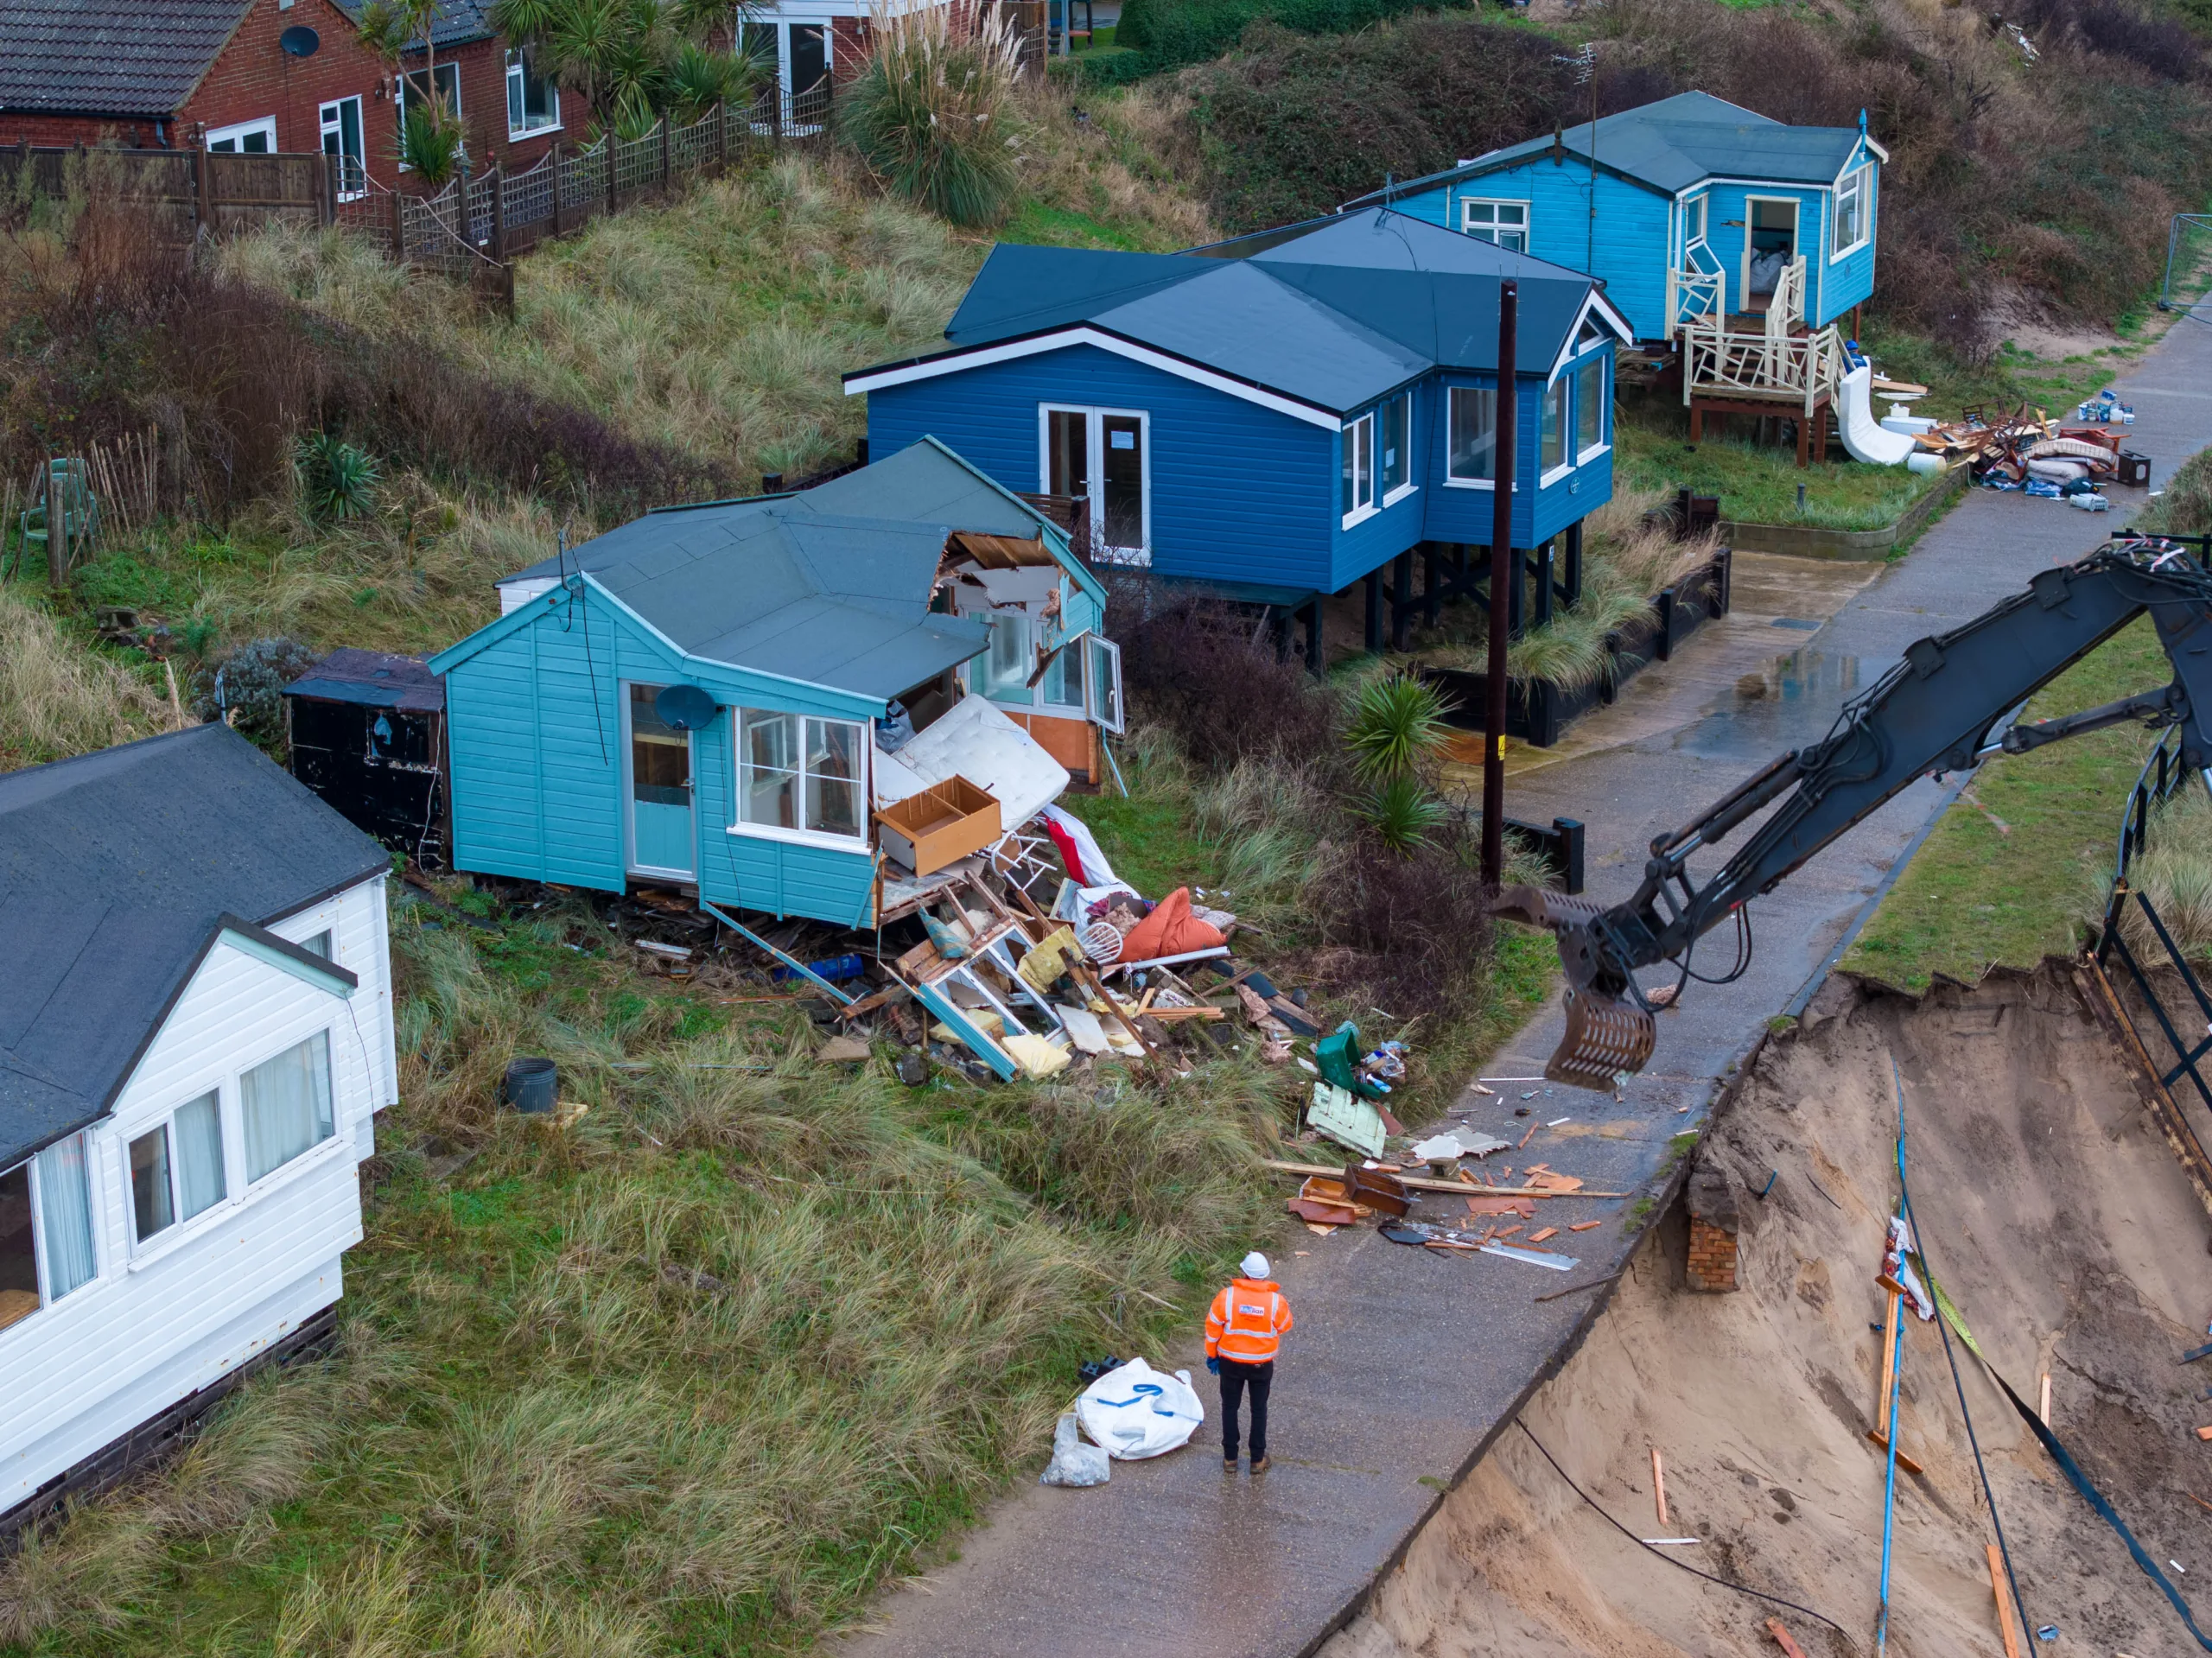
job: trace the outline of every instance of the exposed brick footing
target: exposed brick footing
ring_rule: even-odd
[[[1737,1289],[1738,1241],[1733,1232],[1694,1217],[1690,1221],[1687,1279],[1692,1290],[1713,1293],[1728,1292]]]

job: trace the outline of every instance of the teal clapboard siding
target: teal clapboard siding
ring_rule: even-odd
[[[767,708],[868,721],[883,710],[880,701],[685,657],[588,581],[529,602],[433,660],[447,683],[456,868],[620,892],[626,876],[621,687],[626,683],[700,684],[722,709],[693,740],[694,811],[683,864],[696,869],[702,896],[732,905],[849,924],[867,918],[874,873],[870,851],[767,840],[732,831],[735,783],[729,708]],[[656,857],[671,855],[663,841],[644,848]]]

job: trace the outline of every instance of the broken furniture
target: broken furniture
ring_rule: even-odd
[[[962,777],[955,776],[940,783],[931,784],[874,812],[884,850],[918,875],[932,874],[962,857],[995,844],[1001,835],[1001,804],[989,793]]]
[[[19,523],[19,561],[27,561],[34,544],[43,549],[51,584],[59,588],[66,580],[69,571],[98,537],[101,518],[99,504],[90,486],[88,465],[83,457],[52,457],[41,470]]]

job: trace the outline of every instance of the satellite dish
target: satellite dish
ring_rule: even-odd
[[[702,729],[714,720],[717,705],[704,689],[694,684],[678,683],[662,689],[655,700],[655,712],[664,723],[675,729],[689,731]]]
[[[320,44],[319,33],[313,28],[303,24],[289,27],[280,35],[280,47],[284,53],[296,58],[305,59],[312,56],[318,51]]]

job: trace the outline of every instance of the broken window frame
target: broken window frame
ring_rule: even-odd
[[[1118,735],[1126,728],[1126,708],[1120,645],[1089,630],[1077,639],[1084,645],[1083,672],[1085,719]]]

